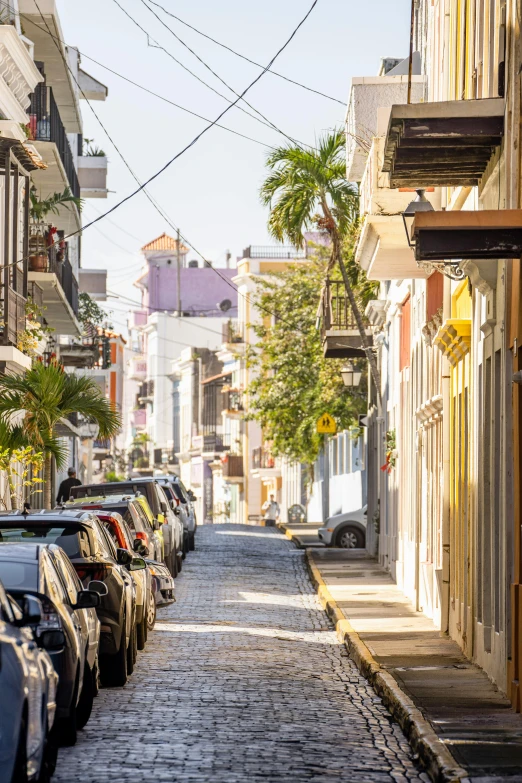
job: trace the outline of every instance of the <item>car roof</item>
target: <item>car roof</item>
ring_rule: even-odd
[[[137,499],[136,495],[126,493],[121,495],[97,496],[99,497],[91,496],[74,498],[66,503],[66,508],[71,508],[81,506],[102,505],[113,505],[119,503],[126,504],[130,501]]]
[[[45,549],[46,545],[40,543],[0,542],[0,558],[5,558],[14,559],[18,561],[38,561],[40,556],[41,549]]]
[[[81,509],[73,510],[58,508],[51,510],[29,511],[26,515],[17,511],[5,513],[0,515],[0,525],[7,523],[13,526],[17,524],[24,525],[30,523],[44,523],[58,522],[61,524],[76,523],[81,522],[82,524],[92,522],[94,515],[87,510]]]

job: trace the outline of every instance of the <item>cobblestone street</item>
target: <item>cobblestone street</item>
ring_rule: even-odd
[[[420,776],[405,738],[340,646],[310,584],[302,553],[274,529],[218,524],[198,529],[197,549],[186,561],[182,575],[176,580],[177,603],[158,612],[158,623],[125,689],[102,690],[96,701],[93,715],[74,748],[62,749],[54,781],[66,783],[169,781],[227,783],[254,781],[427,781],[426,775]]]

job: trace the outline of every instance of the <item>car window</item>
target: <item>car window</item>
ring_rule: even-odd
[[[142,529],[145,531],[149,531],[153,526],[153,517],[149,507],[148,509],[139,501],[134,504],[134,507],[138,515],[141,522]]]
[[[114,545],[117,549],[120,545],[114,522],[107,520],[101,520],[102,523],[106,532],[110,538]]]
[[[56,604],[62,604],[67,602],[67,597],[65,589],[52,562],[46,559],[42,561],[44,575],[46,588],[46,591],[52,602]]]
[[[38,590],[38,568],[36,563],[18,562],[10,561],[0,558],[0,579],[7,590],[12,589],[17,589]]]
[[[98,519],[96,524],[94,525],[99,533],[101,539],[104,543],[102,545],[102,551],[104,554],[107,553],[116,560],[117,555],[116,551],[117,547],[113,544],[112,540],[107,531],[104,525]]]
[[[173,483],[174,490],[179,498],[182,502],[187,503],[189,500],[188,494],[185,485],[179,480]]]
[[[67,572],[77,592],[83,590],[83,586],[76,571],[69,558],[64,557],[62,560],[64,568]]]
[[[163,487],[157,484],[156,483],[155,487],[158,498],[160,510],[161,508],[161,504],[162,502],[166,503],[168,508],[170,508],[168,501],[168,498],[165,492]]]
[[[75,584],[71,579],[70,575],[64,566],[64,556],[58,552],[54,553],[53,563],[65,589],[68,597],[71,604],[75,604],[77,601],[77,596],[78,590]]]
[[[100,523],[93,522],[92,526],[93,536],[95,548],[95,556],[103,558],[110,554],[111,554],[111,550],[107,542],[107,540],[101,531],[101,527],[102,527]]]
[[[67,527],[55,523],[46,525],[40,522],[35,523],[29,522],[23,526],[13,527],[3,527],[0,523],[0,542],[35,543],[56,544],[62,547],[70,558],[87,557],[91,555],[88,533],[82,528],[73,526]]]

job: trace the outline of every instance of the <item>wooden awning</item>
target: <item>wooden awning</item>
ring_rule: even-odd
[[[202,380],[200,385],[205,385],[214,382],[218,380],[222,380],[232,375],[232,370],[229,370],[229,371],[218,374]]]
[[[26,146],[18,140],[4,137],[0,137],[0,170],[5,171],[6,164],[9,159],[9,154],[11,150],[14,157],[23,169],[27,172],[33,171],[37,169],[44,169],[48,166],[39,157],[35,149],[30,145]]]
[[[463,260],[502,259],[517,258],[522,256],[522,210],[481,210],[479,211],[438,211],[417,213],[413,225],[413,238],[415,246],[415,259],[420,262]]]
[[[504,132],[505,101],[501,98],[454,101],[397,105],[392,106],[384,153],[383,171],[390,174],[390,188],[415,188],[439,186],[474,186],[479,183],[496,148],[500,145]]]

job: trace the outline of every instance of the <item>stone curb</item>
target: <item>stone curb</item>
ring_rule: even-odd
[[[314,561],[312,550],[306,549],[306,561],[312,582],[317,591],[320,602],[327,614],[334,623],[338,637],[343,642],[362,675],[368,680],[391,714],[400,725],[413,750],[432,779],[436,783],[469,783],[468,773],[459,766],[442,740],[438,737],[430,723],[407,695],[403,692],[395,679],[373,657],[369,649],[342,613],[324,581]],[[285,531],[286,537],[293,539],[289,531]]]

